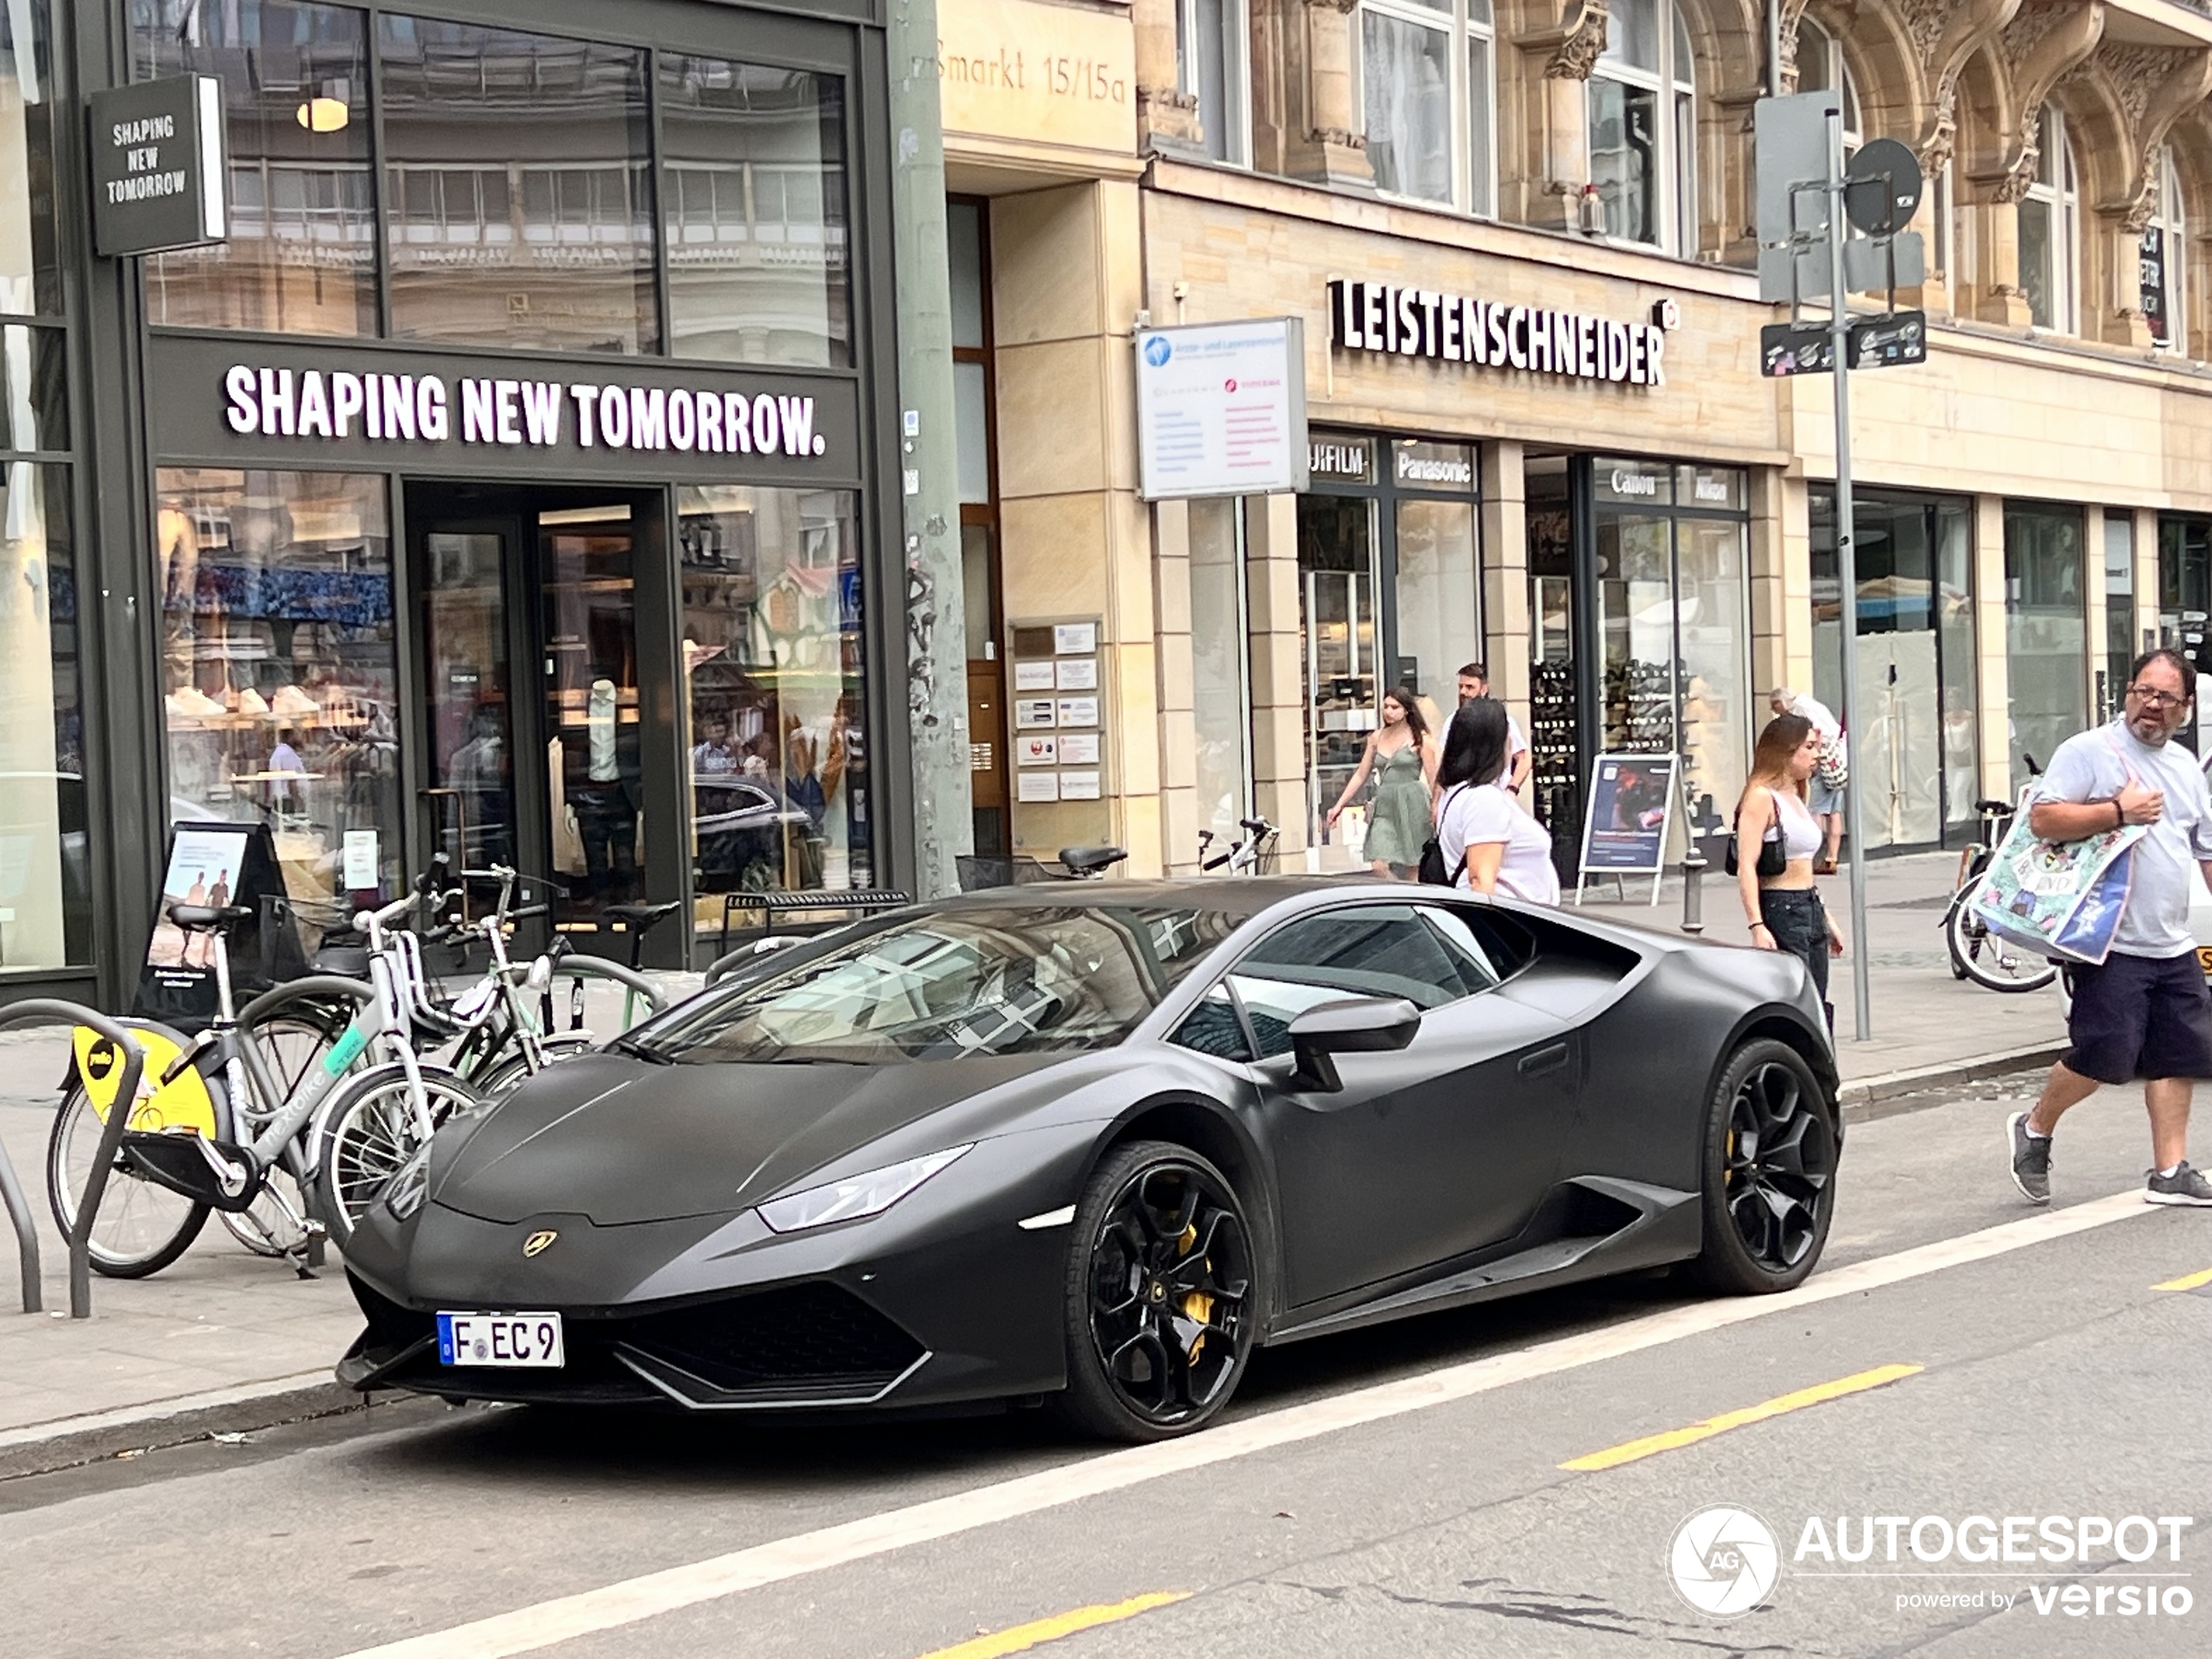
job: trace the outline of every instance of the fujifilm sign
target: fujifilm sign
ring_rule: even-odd
[[[1672,300],[1658,302],[1650,322],[1623,322],[1583,314],[1374,282],[1335,280],[1327,284],[1332,342],[1339,349],[1525,371],[1616,384],[1663,387],[1666,331],[1679,314]]]

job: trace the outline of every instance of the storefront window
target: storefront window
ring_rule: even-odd
[[[752,363],[842,367],[851,362],[846,199],[843,155],[843,96],[839,80],[809,73],[671,53],[659,58],[664,246],[668,271],[670,349],[675,355]]]
[[[1297,546],[1300,596],[1301,658],[1305,707],[1309,845],[1316,848],[1320,869],[1332,871],[1362,868],[1366,815],[1363,803],[1353,801],[1332,829],[1325,821],[1358,768],[1368,732],[1379,724],[1381,640],[1375,610],[1375,502],[1366,498],[1304,496],[1298,500]]]
[[[1238,820],[1251,814],[1251,776],[1242,501],[1234,497],[1193,500],[1189,505],[1190,619],[1198,827],[1211,830],[1224,849],[1238,836]]]
[[[0,585],[10,597],[0,609],[0,968],[53,968],[91,961],[91,854],[77,644],[77,597],[69,524],[68,469],[12,460],[0,463]]]
[[[1409,685],[1435,702],[1440,714],[1447,716],[1455,705],[1456,668],[1484,655],[1478,606],[1479,577],[1474,504],[1472,500],[1453,501],[1401,498],[1396,504],[1396,669],[1393,682]]]
[[[2106,666],[2100,718],[2108,718],[2121,707],[2128,681],[2128,671],[2136,653],[2134,607],[2134,524],[2132,513],[2111,512],[2104,516],[2104,589],[2106,609]]]
[[[683,639],[689,732],[696,929],[718,934],[724,925],[725,893],[863,887],[874,886],[873,799],[868,775],[859,533],[853,493],[718,486],[679,489]]]
[[[53,101],[47,0],[21,0],[0,10],[0,314],[52,314],[60,312],[55,222],[51,133]]]
[[[1833,489],[1817,485],[1810,496],[1814,634],[1814,695],[1850,725],[1856,745],[1852,776],[1861,792],[1862,833],[1870,849],[1898,845],[1932,845],[1974,833],[1973,802],[1980,797],[1972,579],[1971,503],[1964,499],[1863,491],[1855,494],[1858,709],[1846,710],[1841,685],[1842,604],[1837,563]]]
[[[628,354],[658,350],[645,53],[634,48],[384,14],[378,40],[392,336],[419,341]]]
[[[232,819],[267,825],[287,892],[294,900],[365,902],[392,896],[401,883],[401,830],[393,561],[384,479],[374,475],[161,468],[157,475],[162,669],[172,820]],[[348,835],[366,831],[381,884],[374,891],[345,886]]]
[[[2014,793],[2028,782],[2024,755],[2047,765],[2058,745],[2088,725],[2086,684],[2087,667],[2083,516],[2079,509],[2007,506],[2005,516],[2006,649],[2012,726],[2008,743]]]
[[[1748,651],[1748,526],[1743,516],[1746,476],[1737,469],[1597,457],[1591,462],[1599,651],[1600,743],[1607,752],[1679,752],[1689,806],[1700,836],[1723,829],[1743,783],[1751,727]]]
[[[218,75],[225,89],[232,202],[228,242],[151,257],[144,261],[149,315],[156,323],[314,334],[366,335],[376,333],[376,283],[366,13],[347,8],[268,0],[250,6],[206,4],[201,0],[132,0],[133,71],[140,80],[189,71]]]
[[[17,325],[0,326],[0,450],[62,451],[71,447],[67,403],[66,363],[62,330]]]

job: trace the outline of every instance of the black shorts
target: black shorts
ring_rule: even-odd
[[[2212,996],[2195,952],[2163,960],[2114,953],[2101,966],[2077,966],[2071,969],[2072,992],[2068,1049],[2061,1062],[2075,1073],[2107,1084],[2141,1079],[2212,1077]]]

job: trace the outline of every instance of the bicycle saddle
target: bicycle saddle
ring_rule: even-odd
[[[1126,851],[1117,846],[1101,845],[1082,845],[1062,848],[1056,856],[1062,866],[1077,875],[1093,874],[1124,860],[1129,856]]]
[[[307,959],[307,966],[312,972],[359,979],[368,979],[369,971],[368,952],[365,946],[345,944],[324,944],[312,953]]]
[[[221,927],[252,919],[253,913],[249,907],[239,906],[212,907],[174,904],[168,908],[169,919],[181,929],[188,932],[201,931],[212,932]]]
[[[2012,803],[1986,799],[1976,801],[1974,809],[1978,814],[1991,815],[2006,814],[2013,812],[2014,808]]]
[[[605,907],[602,914],[635,931],[644,931],[682,907],[682,902],[678,900],[659,903],[615,904]]]

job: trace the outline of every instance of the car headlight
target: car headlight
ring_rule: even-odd
[[[388,1181],[381,1196],[381,1203],[394,1219],[403,1222],[412,1217],[421,1207],[427,1192],[430,1145],[427,1141]]]
[[[966,1143],[772,1200],[759,1206],[759,1213],[768,1226],[777,1233],[788,1233],[881,1213],[973,1148],[973,1143]]]

